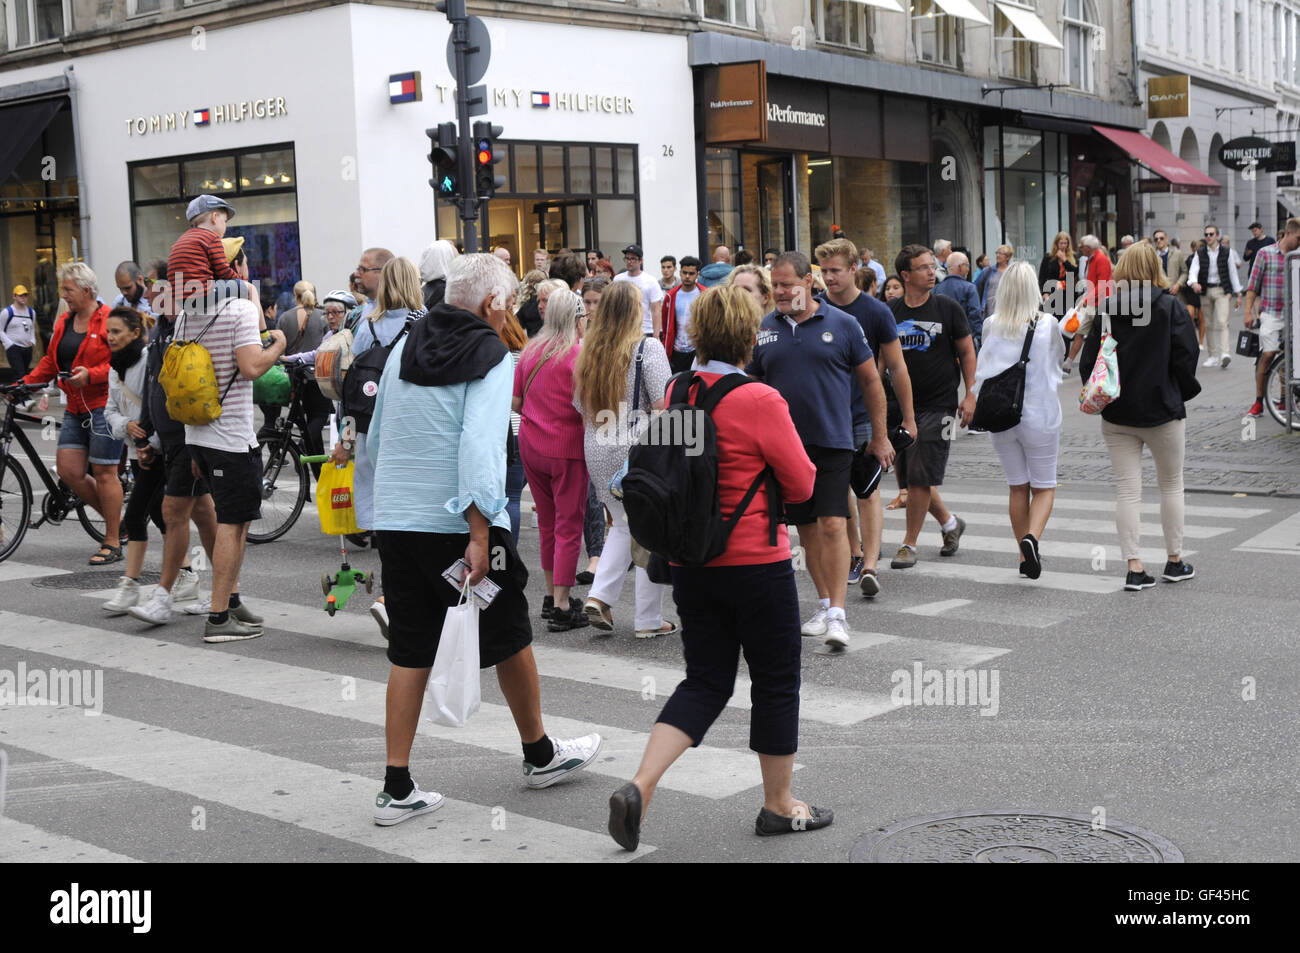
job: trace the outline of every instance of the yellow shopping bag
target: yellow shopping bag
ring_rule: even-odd
[[[356,520],[353,496],[354,464],[351,460],[342,468],[327,462],[322,466],[316,492],[316,500],[322,533],[329,535],[355,534],[360,531]]]

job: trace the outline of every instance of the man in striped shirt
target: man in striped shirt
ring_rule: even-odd
[[[204,301],[213,280],[237,280],[238,275],[228,262],[221,241],[234,210],[225,200],[213,195],[202,194],[188,205],[186,215],[191,227],[177,239],[170,251],[167,267],[171,301],[168,313],[174,315],[183,309],[192,313],[203,313],[209,310]]]
[[[1274,355],[1279,351],[1284,318],[1285,256],[1300,247],[1300,218],[1289,218],[1283,236],[1274,244],[1259,249],[1255,255],[1247,285],[1244,323],[1246,328],[1255,327],[1257,313],[1261,353],[1256,370],[1256,383],[1257,397],[1249,412],[1250,417],[1262,416],[1267,369]]]

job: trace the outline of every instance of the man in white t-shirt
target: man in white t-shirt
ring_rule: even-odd
[[[626,270],[615,277],[614,281],[629,281],[635,284],[641,291],[643,303],[643,333],[647,335],[662,336],[662,327],[660,305],[664,297],[664,292],[657,280],[642,271],[644,253],[641,246],[633,244],[622,249]]]
[[[231,611],[231,594],[238,579],[249,524],[260,517],[262,463],[253,416],[253,381],[267,371],[281,355],[287,345],[282,331],[270,330],[271,343],[263,349],[259,329],[261,310],[254,287],[241,281],[220,281],[210,287],[208,314],[187,314],[178,322],[177,336],[194,337],[206,326],[199,341],[211,355],[216,380],[222,395],[222,415],[207,425],[185,427],[185,442],[199,474],[209,483],[218,524],[212,559],[213,566],[210,616],[205,627],[204,642],[224,642],[256,638],[262,634],[260,622],[236,617]]]

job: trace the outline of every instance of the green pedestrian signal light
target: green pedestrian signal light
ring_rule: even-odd
[[[458,143],[457,129],[455,123],[441,123],[436,127],[425,130],[432,143],[432,147],[428,157],[434,174],[428,181],[437,196],[446,199],[454,199],[460,196],[460,185],[457,173],[458,157],[457,153]]]

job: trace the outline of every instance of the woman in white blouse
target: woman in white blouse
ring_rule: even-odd
[[[1014,262],[1001,277],[997,297],[997,312],[984,321],[983,345],[978,356],[975,388],[1018,362],[1032,322],[1034,335],[1027,364],[1024,403],[1020,423],[1007,431],[990,435],[1009,483],[1009,516],[1020,551],[1020,574],[1037,579],[1043,569],[1038,547],[1054,504],[1062,413],[1058,395],[1064,351],[1063,339],[1056,317],[1040,310],[1042,300],[1035,269],[1027,262]]]

